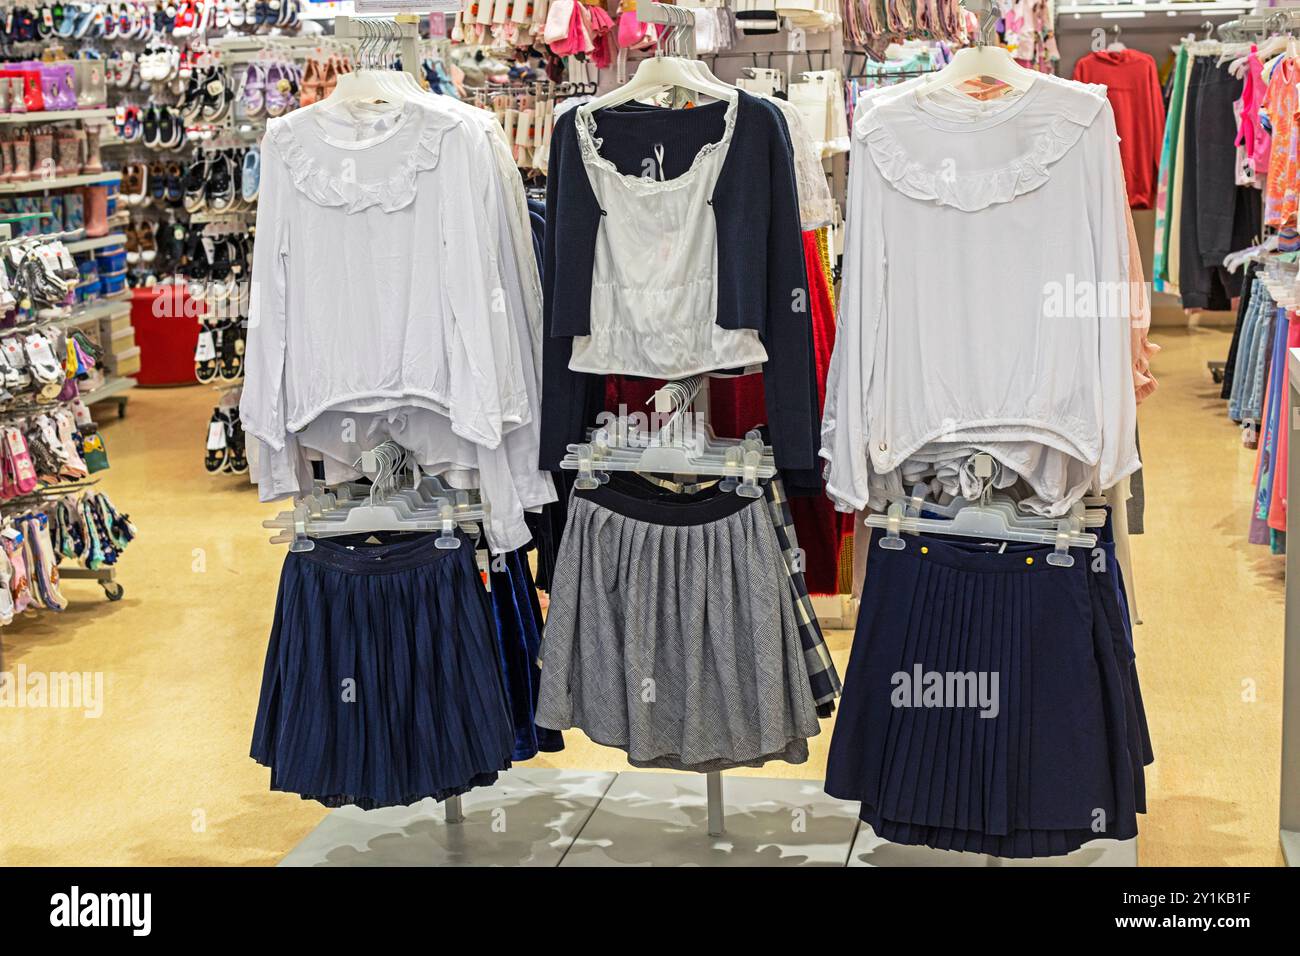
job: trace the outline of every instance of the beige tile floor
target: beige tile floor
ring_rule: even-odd
[[[259,520],[272,513],[240,479],[207,476],[202,469],[202,440],[215,393],[206,387],[134,391],[127,419],[104,424],[112,467],[102,484],[141,529],[121,568],[125,600],[108,605],[92,582],[68,582],[69,612],[23,619],[0,632],[6,670],[102,672],[105,687],[102,717],[68,711],[0,709],[0,864],[274,864],[324,816],[323,808],[267,790],[267,773],[246,756],[282,549],[268,544]],[[1156,367],[1163,387],[1141,412],[1149,533],[1135,542],[1136,579],[1143,622],[1136,637],[1144,692],[1157,754],[1139,852],[1145,865],[1279,864],[1277,835],[1283,560],[1245,542],[1253,455],[1242,449],[1203,364],[1227,352],[1223,331],[1163,333]],[[622,756],[574,735],[567,750],[535,761],[541,766],[624,770]],[[827,725],[805,767],[768,767],[755,774],[821,777],[829,735]],[[828,635],[839,666],[847,663],[851,634]]]

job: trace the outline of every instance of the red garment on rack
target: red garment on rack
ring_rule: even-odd
[[[1079,82],[1104,84],[1113,110],[1120,141],[1120,151],[1131,208],[1148,209],[1154,207],[1165,122],[1164,104],[1156,65],[1152,56],[1138,50],[1095,51],[1080,59],[1074,69],[1073,79]]]
[[[798,540],[805,557],[805,577],[810,593],[838,594],[838,566],[844,521],[825,496],[791,497],[789,501]],[[767,421],[763,384],[759,375],[740,377],[713,377],[709,385],[709,423],[719,437],[739,437]],[[834,344],[835,319],[825,275],[821,267],[816,231],[803,232],[805,262],[808,276],[815,365],[820,409],[824,404],[827,373]],[[628,413],[651,412],[653,394],[665,382],[610,374],[606,377],[605,408],[617,414],[620,404]]]

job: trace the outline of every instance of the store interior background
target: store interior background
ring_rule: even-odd
[[[68,611],[18,620],[0,632],[5,668],[104,673],[104,714],[93,720],[71,710],[1,711],[0,865],[274,865],[330,811],[294,796],[267,790],[267,772],[247,756],[283,550],[260,525],[282,506],[260,504],[246,477],[212,476],[203,471],[202,438],[214,402],[208,386],[195,387],[133,390],[125,419],[98,411],[113,467],[104,486],[140,531],[118,568],[125,599],[109,604],[93,582],[67,582]],[[1146,481],[1146,532],[1132,541],[1140,624],[1134,640],[1157,762],[1148,769],[1149,805],[1138,843],[1141,865],[1276,865],[1283,862],[1277,844],[1282,663],[1284,558],[1247,542],[1255,453],[1243,447],[1205,364],[1227,356],[1233,315],[1209,313],[1189,321],[1173,298],[1156,297],[1153,339],[1164,348],[1152,364],[1161,388],[1140,407],[1140,429]],[[1121,25],[1123,43],[1163,60],[1171,45],[1204,17],[1069,21],[1058,21],[1062,76],[1090,46],[1093,27]],[[591,744],[575,730],[561,753],[541,755],[529,765],[569,769],[629,770],[621,752]],[[833,723],[828,719],[804,766],[779,764],[730,774],[820,779]],[[826,634],[841,673],[846,668],[853,633],[841,629]],[[1148,276],[1154,214],[1135,213]]]

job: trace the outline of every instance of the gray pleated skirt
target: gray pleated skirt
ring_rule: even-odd
[[[596,742],[625,750],[632,765],[704,772],[780,760],[798,764],[808,759],[807,739],[819,731],[785,565],[765,501],[725,494],[699,503],[646,500],[605,487],[571,496],[566,529],[558,553],[541,649],[541,679],[536,724],[558,730],[579,728]]]

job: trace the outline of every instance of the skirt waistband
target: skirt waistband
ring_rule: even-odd
[[[689,526],[706,524],[725,519],[755,504],[763,506],[765,498],[746,498],[730,493],[722,493],[700,500],[669,501],[659,498],[644,498],[603,485],[595,490],[574,490],[574,497],[589,500],[594,504],[628,518],[662,526]]]
[[[292,553],[304,560],[349,574],[368,575],[396,573],[409,570],[459,554],[463,549],[472,548],[472,544],[464,534],[457,530],[460,546],[456,549],[439,549],[436,545],[439,535],[427,532],[360,534],[314,539],[315,547],[309,551]],[[372,536],[381,539],[379,544],[366,543]]]
[[[1049,564],[1046,559],[1055,550],[1053,545],[1018,542],[1005,542],[991,548],[974,539],[930,534],[908,534],[903,536],[907,546],[903,550],[888,552],[894,555],[920,561],[929,561],[964,570],[1032,573],[1044,571],[1061,573],[1088,567],[1091,555],[1088,550],[1081,548],[1069,549],[1075,560],[1074,568],[1061,568]],[[888,532],[882,528],[873,528],[871,538],[872,558],[881,538]],[[1099,547],[1113,554],[1113,546],[1099,541]]]

